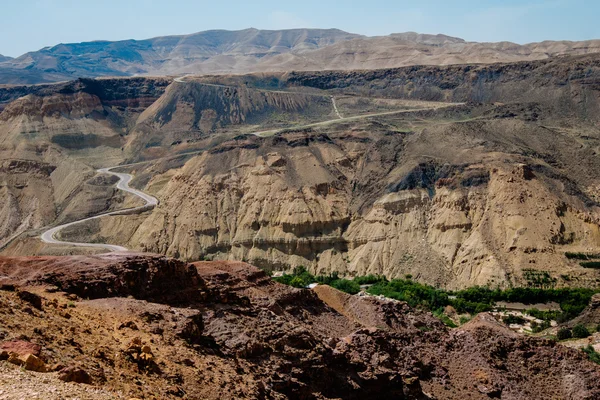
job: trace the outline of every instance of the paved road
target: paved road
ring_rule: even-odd
[[[135,195],[141,198],[145,201],[145,205],[116,211],[105,213],[75,221],[52,228],[44,232],[40,237],[44,243],[83,247],[103,248],[112,251],[127,251],[128,249],[122,246],[100,243],[87,243],[62,241],[55,238],[55,234],[65,228],[88,221],[100,218],[105,216],[129,214],[147,210],[154,208],[158,203],[158,199],[136,189],[129,187],[129,183],[133,177],[129,174],[123,173],[112,172],[111,169],[125,166],[127,165],[99,169],[97,172],[113,175],[119,177],[119,181],[116,187],[121,190]]]

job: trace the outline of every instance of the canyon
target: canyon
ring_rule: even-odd
[[[332,29],[248,30],[218,30],[144,40],[106,41],[60,44],[14,58],[0,56],[0,399],[380,399],[600,399],[600,293],[600,42],[478,43],[444,35],[404,33],[370,37]]]
[[[153,210],[134,215],[113,215],[59,231],[57,239],[75,242],[108,243],[139,251],[159,253],[185,260],[243,260],[268,271],[288,271],[300,265],[317,274],[339,273],[347,277],[374,274],[395,278],[410,275],[421,282],[452,289],[480,285],[500,286],[526,285],[531,274],[549,274],[559,285],[596,287],[599,273],[564,255],[571,252],[594,253],[599,242],[597,194],[598,184],[597,140],[599,56],[593,54],[505,64],[448,66],[419,66],[369,71],[334,71],[211,75],[181,78],[117,78],[85,79],[55,84],[1,88],[0,149],[5,165],[2,170],[3,223],[0,239],[4,255],[67,254],[85,250],[42,244],[37,237],[45,227],[140,204],[142,200],[111,187],[116,181],[94,173],[97,168],[137,163],[120,170],[134,175],[131,185],[161,200]]]

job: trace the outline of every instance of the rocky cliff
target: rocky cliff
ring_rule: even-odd
[[[133,125],[141,112],[161,96],[169,80],[132,78],[124,80],[107,79],[101,80],[81,80],[53,85],[27,86],[0,88],[0,158],[2,162],[0,169],[0,198],[2,222],[0,226],[0,248],[4,246],[17,236],[29,230],[41,228],[57,220],[68,220],[95,213],[123,203],[124,198],[110,189],[111,182],[94,178],[94,167],[121,163],[125,157],[121,148],[125,143],[124,136]]]

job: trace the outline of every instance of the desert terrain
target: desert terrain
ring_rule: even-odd
[[[139,41],[62,44],[0,63],[0,398],[247,399],[532,399],[599,399],[600,301],[600,49],[598,42],[476,43],[442,35],[397,34],[372,38],[336,30],[250,31],[212,31]]]

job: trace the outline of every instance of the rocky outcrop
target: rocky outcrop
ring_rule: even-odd
[[[482,315],[460,329],[450,330],[430,314],[412,309],[403,302],[346,295],[324,285],[314,291],[288,287],[272,281],[262,270],[241,262],[199,262],[192,265],[150,255],[116,254],[109,257],[2,258],[1,274],[5,276],[8,264],[16,271],[13,278],[18,290],[22,283],[45,299],[44,313],[26,312],[15,292],[0,291],[1,334],[6,338],[0,349],[13,349],[14,359],[23,351],[49,365],[47,378],[95,385],[97,390],[137,398],[150,396],[218,399],[292,398],[320,399],[325,398],[359,399],[376,397],[406,399],[485,399],[491,397],[532,398],[594,398],[599,395],[598,366],[588,361],[580,351],[563,347],[550,340],[523,337],[500,326]],[[154,303],[164,297],[147,295],[151,286],[156,294],[177,291],[164,275],[176,275],[179,269],[190,280],[177,282],[184,292],[189,288],[211,295],[180,297],[178,304]],[[110,292],[91,291],[96,297],[86,300],[80,299],[80,286],[75,285],[51,286],[50,270],[53,276],[75,277],[83,285],[91,287],[119,287],[115,282],[130,281],[129,289]],[[11,393],[27,381],[12,379],[2,386],[3,393]],[[143,279],[132,273],[132,262],[147,273]],[[29,335],[31,342],[19,342],[12,338]],[[563,385],[564,380],[578,384]]]
[[[126,255],[108,255],[82,256],[66,259],[59,257],[40,257],[0,259],[0,282],[20,285],[37,284],[53,285],[59,289],[76,295],[82,298],[94,299],[98,298],[134,296],[140,299],[145,299],[160,303],[176,303],[192,301],[195,297],[201,297],[201,289],[204,285],[202,280],[191,266],[179,261],[161,256],[154,256],[130,254]],[[95,265],[93,269],[88,265]]]

